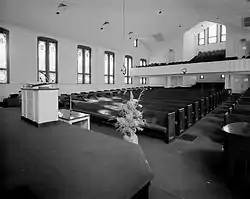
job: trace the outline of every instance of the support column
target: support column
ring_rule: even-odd
[[[166,76],[166,88],[170,88],[171,86],[171,76]]]
[[[225,89],[229,89],[233,86],[230,85],[232,85],[231,80],[232,82],[232,78],[231,75],[227,74],[229,75],[225,75]]]

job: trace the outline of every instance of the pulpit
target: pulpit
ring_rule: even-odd
[[[37,126],[47,123],[58,121],[58,88],[53,88],[49,86],[44,86],[46,87],[40,86],[30,86],[32,87],[21,88],[22,94],[22,98],[21,115],[22,119],[25,119],[30,121],[36,125]]]

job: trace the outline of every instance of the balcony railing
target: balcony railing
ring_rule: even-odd
[[[169,65],[152,67],[148,67],[132,68],[131,71],[131,75],[134,76],[148,76],[169,75],[182,75],[185,73],[186,75],[190,74],[194,74],[217,73],[225,73],[246,72],[250,72],[250,59],[239,59],[237,60],[218,61],[216,62],[207,62],[193,63],[185,64]]]

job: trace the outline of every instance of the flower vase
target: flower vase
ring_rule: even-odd
[[[123,138],[125,139],[123,140],[125,140],[132,143],[137,144],[138,144],[138,136],[134,133],[132,134],[130,135],[132,136],[128,136],[126,133]]]

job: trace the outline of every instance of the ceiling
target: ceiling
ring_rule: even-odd
[[[57,7],[62,0],[0,0],[0,20],[8,23],[12,25],[18,25],[46,34],[72,38],[77,41],[82,41],[91,44],[100,45],[112,49],[119,49],[124,45],[123,29],[122,0],[68,0],[62,1],[67,5],[66,9],[60,11],[60,15],[56,15]],[[241,16],[250,16],[250,3],[245,0],[149,0],[125,0],[125,42],[132,46],[134,38],[139,38],[149,51],[156,52],[170,45],[176,40],[182,38],[183,33],[202,21],[212,21],[241,28]],[[107,20],[111,24],[105,25],[101,31],[102,24]],[[130,36],[126,34],[131,31],[134,32]]]

